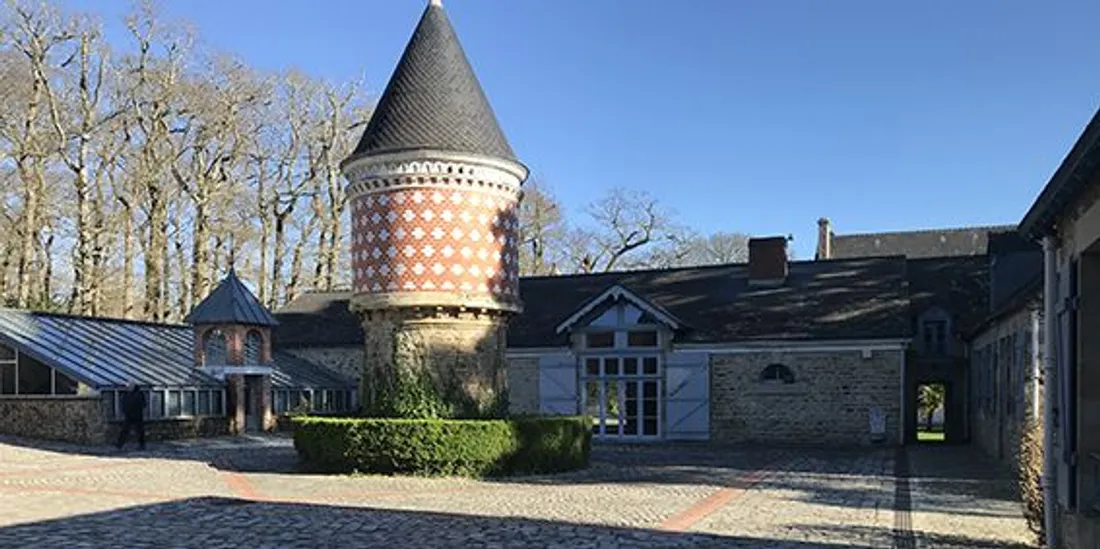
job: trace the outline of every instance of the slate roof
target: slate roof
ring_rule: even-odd
[[[229,273],[219,284],[188,316],[185,321],[192,325],[203,324],[239,324],[261,326],[275,326],[279,323],[271,314],[236,276],[235,270],[231,269]]]
[[[1089,184],[1096,184],[1095,180],[1100,169],[1100,109],[1098,109],[1080,136],[1027,212],[1020,223],[1020,231],[1030,238],[1038,239],[1049,231],[1056,220],[1068,206],[1078,199]]]
[[[586,302],[618,283],[682,320],[689,326],[680,336],[680,342],[713,343],[737,341],[902,338],[910,336],[908,299],[906,293],[906,262],[901,256],[844,260],[791,262],[787,283],[779,287],[749,286],[745,264],[586,275],[522,278],[519,286],[526,311],[510,321],[508,345],[515,348],[565,345],[567,336],[556,334],[555,327]],[[318,332],[328,332],[323,345],[355,345],[363,342],[355,315],[346,314],[349,293],[307,294],[288,306],[299,325],[313,324]],[[281,330],[291,324],[280,310]]]
[[[353,157],[410,150],[427,149],[479,154],[515,161],[515,155],[504,134],[443,8],[437,5],[429,5],[412,36],[354,152]]]
[[[831,244],[831,258],[837,259],[891,255],[902,255],[913,259],[935,257],[984,255],[987,251],[989,233],[995,233],[1016,230],[1014,225],[999,225],[929,230],[839,235],[833,234]]]
[[[344,292],[308,292],[300,295],[275,313],[280,325],[273,330],[273,344],[280,348],[362,346],[365,341],[359,318],[348,309],[351,292]]]
[[[908,260],[908,288],[912,319],[932,307],[939,307],[956,315],[956,330],[960,333],[967,333],[984,320],[989,310],[989,262],[986,256],[948,257],[913,259]]]
[[[39,361],[96,388],[119,387],[131,382],[158,387],[222,387],[224,382],[194,367],[193,330],[190,326],[64,315],[0,308],[0,342],[13,347]],[[326,369],[285,353],[275,352],[273,358],[273,385],[277,387],[340,388],[352,385],[350,381]]]

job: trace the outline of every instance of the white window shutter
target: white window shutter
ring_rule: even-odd
[[[539,357],[539,382],[538,386],[539,396],[539,410],[541,414],[552,415],[574,415],[579,413],[579,394],[577,388],[577,361],[573,353],[558,353]]]
[[[665,366],[666,417],[665,438],[669,440],[708,440],[710,432],[709,425],[710,414],[709,409],[709,354],[702,352],[673,352],[667,355]]]

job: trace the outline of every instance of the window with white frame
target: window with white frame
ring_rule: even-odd
[[[319,412],[341,412],[350,411],[354,403],[352,392],[344,389],[288,390],[278,389],[271,392],[273,412],[278,415],[284,415],[294,412],[298,413]]]
[[[665,328],[640,309],[629,303],[620,302],[597,314],[585,327],[577,329],[578,336],[583,408],[586,414],[593,418],[593,434],[602,438],[652,438],[661,436],[662,394],[662,344],[668,337]]]
[[[143,391],[146,401],[146,412],[145,419],[150,420],[173,418],[224,417],[224,390],[218,389],[153,389]],[[122,419],[122,401],[127,390],[105,390],[100,392],[104,410],[110,420]]]

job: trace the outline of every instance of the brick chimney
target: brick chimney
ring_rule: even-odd
[[[749,243],[749,282],[753,285],[767,285],[771,284],[778,285],[784,282],[788,273],[787,238],[780,236],[763,238],[750,238]]]
[[[833,234],[831,228],[831,223],[828,218],[823,217],[818,220],[818,233],[817,248],[815,260],[824,260],[831,259],[832,255],[832,238]]]

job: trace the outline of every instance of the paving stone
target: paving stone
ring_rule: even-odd
[[[300,475],[290,440],[284,437],[252,437],[151,444],[148,451],[118,453],[108,449],[0,439],[0,547],[376,547],[549,547],[601,549],[615,547],[739,547],[793,549],[892,546],[894,513],[893,452],[885,449],[838,451],[693,446],[598,446],[590,469],[573,473],[486,480],[366,476]],[[913,523],[920,546],[1014,547],[1024,520],[1001,493],[985,496],[971,492],[989,489],[988,473],[965,468],[969,454],[914,455]],[[971,510],[961,518],[946,516],[964,504]],[[956,481],[949,490],[936,474]]]

